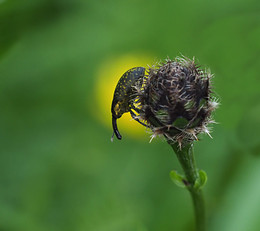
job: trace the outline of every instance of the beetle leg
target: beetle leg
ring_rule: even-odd
[[[138,119],[136,114],[131,110],[130,109],[130,113],[133,119],[140,123],[142,125],[149,128],[149,126],[145,124]]]
[[[131,105],[131,109],[135,110],[138,114],[140,111],[140,109],[136,107],[132,104]]]
[[[119,132],[117,126],[117,121],[116,123],[117,118],[113,116],[112,115],[112,120],[113,132],[114,130],[112,137],[111,136],[111,141],[113,141],[114,133],[118,139],[121,140],[122,138],[122,137]]]

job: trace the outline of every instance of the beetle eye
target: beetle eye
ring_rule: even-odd
[[[114,108],[115,112],[117,112],[118,114],[119,110],[119,103],[117,103]]]
[[[119,103],[117,103],[114,108],[115,113],[118,117],[119,111],[120,113],[120,108]]]

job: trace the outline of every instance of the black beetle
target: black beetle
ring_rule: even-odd
[[[143,67],[135,67],[125,72],[119,80],[115,89],[111,108],[112,116],[113,135],[112,136],[111,141],[113,141],[113,139],[114,133],[118,139],[121,141],[122,137],[119,132],[117,126],[117,119],[118,119],[125,113],[129,111],[133,119],[145,126],[147,126],[147,125],[140,122],[133,110],[138,110],[133,104],[131,101],[133,98],[134,93],[134,89],[133,87],[135,83],[139,80],[142,80],[145,74],[145,68]]]

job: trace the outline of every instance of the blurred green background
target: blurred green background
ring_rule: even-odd
[[[108,117],[100,118],[101,109],[97,101],[97,84],[102,63],[109,62],[129,54],[139,54],[152,56],[157,60],[182,54],[189,57],[195,57],[215,74],[214,87],[221,104],[214,117],[219,124],[214,126],[212,135],[214,139],[205,136],[194,146],[198,166],[208,173],[208,182],[204,189],[208,214],[208,226],[210,231],[259,231],[260,197],[260,82],[259,78],[260,56],[260,0],[203,1],[199,0],[168,1],[76,0],[0,0],[0,103],[1,107],[0,120],[0,231],[64,231],[68,230],[91,231],[152,231],[193,230],[194,224],[192,205],[188,192],[175,186],[168,177],[172,168],[181,171],[175,155],[163,140],[157,139],[149,144],[149,136],[144,131],[144,137],[128,135],[127,130],[121,130],[124,140],[111,142],[110,111],[106,112]],[[109,76],[103,75],[103,83],[110,83]]]

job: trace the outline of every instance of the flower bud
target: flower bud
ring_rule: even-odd
[[[150,127],[153,132],[152,138],[158,135],[163,135],[171,142],[177,142],[179,147],[198,139],[197,136],[200,132],[210,134],[207,125],[214,122],[211,118],[211,114],[218,105],[217,101],[212,95],[211,80],[213,75],[207,70],[202,70],[194,61],[187,58],[176,58],[174,61],[168,60],[164,63],[149,68],[148,75],[144,76],[143,80],[138,82],[135,87],[136,89],[136,95],[132,103],[135,104],[139,119],[143,121]]]

